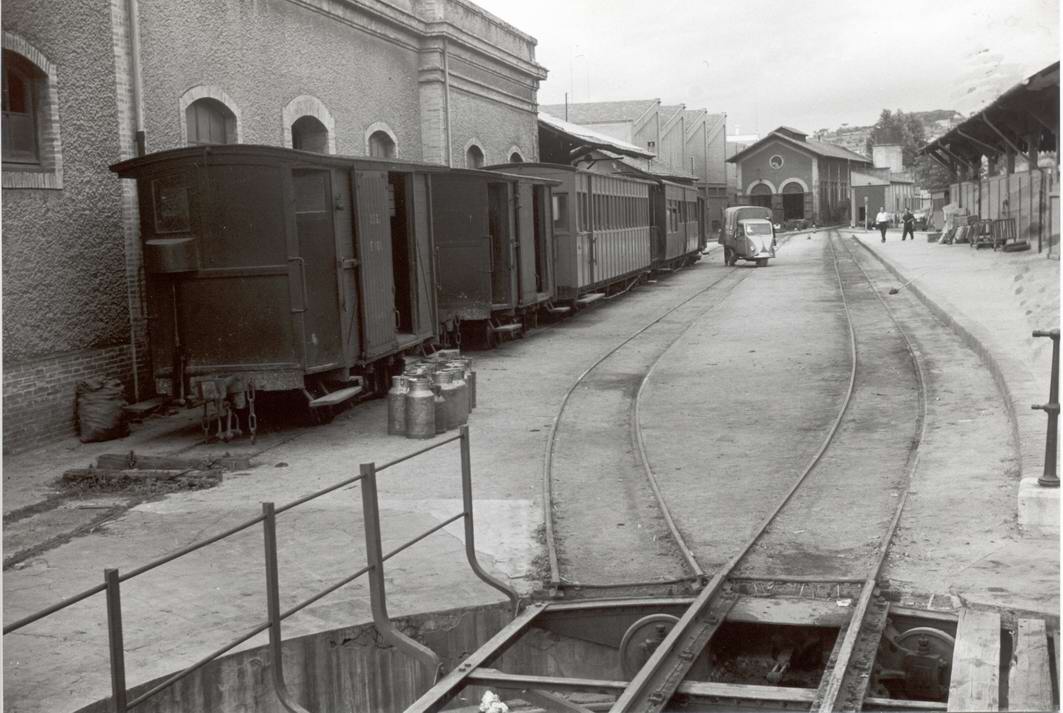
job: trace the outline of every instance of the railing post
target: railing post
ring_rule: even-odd
[[[127,695],[124,659],[124,643],[120,594],[120,582],[118,569],[105,569],[106,601],[112,692],[113,709],[115,713],[125,713],[127,709]]]
[[[461,470],[464,532],[465,546],[467,559],[475,574],[486,583],[502,592],[512,601],[514,617],[519,612],[520,595],[511,587],[489,575],[478,562],[475,547],[475,531],[474,522],[469,427],[463,424],[460,428],[460,440]]]
[[[387,611],[378,496],[375,463],[360,464],[362,502],[370,594],[371,609],[375,628],[384,640],[422,662],[431,673],[433,681],[437,680],[442,670],[442,663],[436,654],[430,649],[392,627]]]
[[[1033,405],[1032,409],[1045,411],[1048,416],[1045,459],[1043,475],[1038,480],[1039,486],[1059,488],[1060,483],[1057,473],[1057,454],[1058,418],[1060,409],[1059,398],[1059,362],[1060,330],[1056,328],[1049,330],[1037,330],[1032,333],[1034,337],[1046,337],[1052,339],[1053,346],[1050,385],[1050,391],[1049,402],[1045,404]]]
[[[282,637],[279,598],[279,573],[276,538],[276,516],[274,502],[262,502],[263,526],[269,631],[270,665],[275,694],[283,707],[290,713],[309,713],[303,707],[293,700],[284,680],[282,649]]]

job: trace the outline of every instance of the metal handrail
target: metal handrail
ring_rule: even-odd
[[[445,439],[378,467],[373,463],[361,464],[359,475],[344,480],[279,507],[270,502],[262,503],[263,514],[121,575],[117,569],[106,569],[104,583],[48,607],[4,627],[5,635],[101,592],[105,592],[113,705],[116,713],[125,713],[241,644],[268,630],[273,686],[279,702],[289,713],[308,713],[293,698],[287,688],[283,672],[281,622],[367,573],[370,580],[370,602],[375,626],[383,639],[422,661],[437,678],[443,666],[434,652],[394,628],[387,615],[383,565],[387,560],[458,520],[464,520],[466,557],[475,574],[486,583],[502,592],[512,601],[515,615],[519,608],[519,596],[515,590],[486,573],[477,560],[475,550],[471,479],[471,464],[468,426],[461,426],[459,435]],[[139,575],[260,523],[263,523],[268,619],[257,626],[166,679],[132,700],[127,700],[120,584]],[[358,481],[362,484],[362,507],[365,526],[367,565],[284,612],[279,608],[279,569],[277,561],[276,515]],[[376,473],[455,441],[460,441],[463,508],[461,512],[408,540],[386,554],[382,552]]]

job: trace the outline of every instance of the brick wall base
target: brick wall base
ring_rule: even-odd
[[[92,378],[118,378],[126,387],[126,399],[133,400],[132,354],[128,343],[106,348],[67,353],[30,362],[3,365],[3,454],[11,454],[27,450],[55,440],[77,434],[76,407],[76,389],[78,382]],[[152,392],[143,346],[138,346],[138,355],[141,399],[148,398]]]

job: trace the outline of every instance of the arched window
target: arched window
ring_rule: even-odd
[[[63,185],[62,157],[58,108],[56,68],[41,52],[15,33],[4,30],[2,60],[2,115],[1,120],[3,170],[0,174],[4,188],[61,189]]]
[[[187,106],[185,113],[188,143],[192,145],[221,144],[230,144],[237,143],[236,116],[226,105],[217,99],[207,97],[195,100]]]
[[[377,130],[370,135],[368,141],[369,155],[373,158],[396,158],[396,147],[395,143],[389,135],[384,130]]]
[[[466,168],[481,168],[484,164],[484,152],[475,144],[471,144],[466,151]]]
[[[46,78],[44,74],[23,56],[4,49],[2,71],[2,137],[3,163],[36,164],[40,162],[38,139],[41,84]]]
[[[316,117],[307,115],[299,118],[291,124],[292,148],[294,149],[319,153],[329,153],[329,132],[325,125]]]
[[[515,151],[510,154],[509,159],[509,163],[520,163],[524,162],[523,157],[517,152]]]

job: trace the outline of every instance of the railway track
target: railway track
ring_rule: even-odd
[[[852,623],[840,631],[813,705],[813,710],[859,709],[866,694],[870,671],[886,620],[884,603],[874,597],[876,580],[903,509],[925,427],[926,400],[923,370],[905,332],[848,246],[832,233],[828,236],[830,255],[849,332],[850,374],[846,397],[821,447],[768,516],[727,563],[719,567],[613,705],[612,711],[661,711],[737,600],[737,589],[745,585],[822,585],[854,596]],[[631,374],[632,361],[624,352],[640,353],[639,339],[667,316],[697,300],[701,292],[621,342],[587,369],[568,392],[551,432],[544,461],[544,488],[548,503],[547,538],[551,563],[551,587],[555,592],[581,583],[575,573],[563,571],[565,545],[556,541],[556,509],[551,476],[556,476],[558,430],[566,424],[566,409],[578,405],[573,394],[586,394],[588,405],[601,405],[594,382],[607,382],[618,373]],[[648,374],[690,323],[672,330],[649,358],[641,349],[643,369],[634,390],[629,385],[632,441],[627,475],[632,478],[641,465],[644,489],[653,491],[662,522],[653,520],[633,529],[659,533],[666,523],[673,550],[681,554],[684,576],[669,579],[657,572],[657,583],[705,583],[695,552],[688,548],[654,478],[637,419],[639,397]],[[615,578],[609,582],[594,582],[588,589],[617,588],[626,583]],[[617,405],[607,412],[605,430],[615,433]],[[568,437],[587,447],[586,426]],[[628,486],[602,489],[627,495],[639,489]],[[627,587],[649,585],[651,582],[626,582]],[[823,511],[826,494],[831,509]]]
[[[546,507],[545,536],[550,569],[549,588],[556,594],[565,589],[607,590],[648,593],[701,583],[705,575],[677,527],[647,459],[639,419],[639,396],[656,363],[699,317],[716,306],[751,273],[750,268],[728,268],[721,277],[671,307],[605,352],[577,377],[564,396],[549,431],[544,451],[543,496]],[[621,538],[633,549],[652,552],[653,572],[644,571],[645,559],[633,560],[641,571],[633,572],[617,562],[605,562],[596,552],[595,544],[603,525],[611,529],[610,537]],[[569,510],[555,507],[559,501],[575,502],[589,487],[598,493],[592,506]],[[577,579],[571,575],[572,570],[581,572]],[[628,522],[639,526],[624,529]]]

